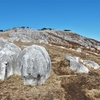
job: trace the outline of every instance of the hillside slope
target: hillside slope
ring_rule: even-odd
[[[100,42],[95,40],[84,37],[81,36],[75,33],[69,31],[49,30],[35,30],[27,28],[16,28],[3,32],[0,33],[0,37],[2,37],[6,39],[11,42],[15,43],[17,45],[22,49],[30,45],[37,44],[42,46],[45,47],[49,54],[51,59],[52,65],[51,75],[49,79],[47,79],[44,85],[32,87],[33,86],[24,86],[22,82],[22,80],[20,76],[14,76],[9,77],[4,81],[0,81],[0,100],[100,100],[100,68],[96,69],[88,67],[90,71],[89,73],[78,73],[74,71],[69,68],[69,62],[63,59],[67,55],[78,57],[84,60],[89,60],[94,61],[100,65],[100,52],[99,48],[100,46]]]
[[[93,39],[87,38],[82,36],[70,31],[53,30],[36,30],[29,28],[15,28],[7,31],[1,32],[0,31],[0,36],[5,38],[12,42],[15,41],[19,41],[19,40],[23,42],[31,42],[38,43],[36,42],[41,43],[51,43],[65,46],[69,47],[73,47],[75,48],[79,47],[83,48],[81,47],[85,48],[84,47],[88,49],[89,48],[96,50],[100,50],[100,42]]]

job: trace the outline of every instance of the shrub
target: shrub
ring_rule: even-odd
[[[66,29],[63,31],[72,31],[67,29]]]
[[[30,27],[25,27],[28,28]]]
[[[40,30],[52,30],[52,28],[43,28]]]
[[[24,29],[25,27],[24,26],[20,27]]]
[[[0,30],[0,32],[3,32],[3,30]]]

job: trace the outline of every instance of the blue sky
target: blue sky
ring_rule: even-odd
[[[84,36],[91,38],[93,38],[100,41],[100,0],[0,0],[0,29],[4,29],[3,30],[15,27],[26,26],[36,29],[40,29],[44,27],[56,29],[62,30],[67,29],[73,30],[72,31]]]

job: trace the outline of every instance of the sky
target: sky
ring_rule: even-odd
[[[3,30],[10,29],[14,27],[22,27],[20,26],[30,27],[36,29],[40,29],[44,27],[49,28],[60,30],[68,29],[74,32],[86,37],[95,39],[100,41],[100,0],[0,0],[0,30]]]

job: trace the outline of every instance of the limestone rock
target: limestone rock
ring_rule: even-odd
[[[88,73],[89,71],[89,69],[83,65],[78,62],[78,58],[76,57],[67,56],[64,58],[70,62],[70,69],[71,69],[78,72],[83,73]]]
[[[48,53],[44,47],[36,45],[32,45],[32,46],[27,47],[23,50],[21,52],[18,58],[20,69],[21,67],[21,72],[24,84],[25,85],[31,85],[33,86],[39,84],[39,85],[43,84],[48,77],[49,77],[50,73],[51,65],[51,61]]]
[[[89,60],[83,60],[83,63],[88,66],[93,68],[96,69],[100,68],[100,67],[96,62]]]
[[[5,39],[1,38],[0,39],[0,79],[3,80],[7,77],[8,77],[13,74],[14,74],[14,69],[16,61],[16,59],[18,55],[21,50],[19,47],[12,43],[7,42]]]

